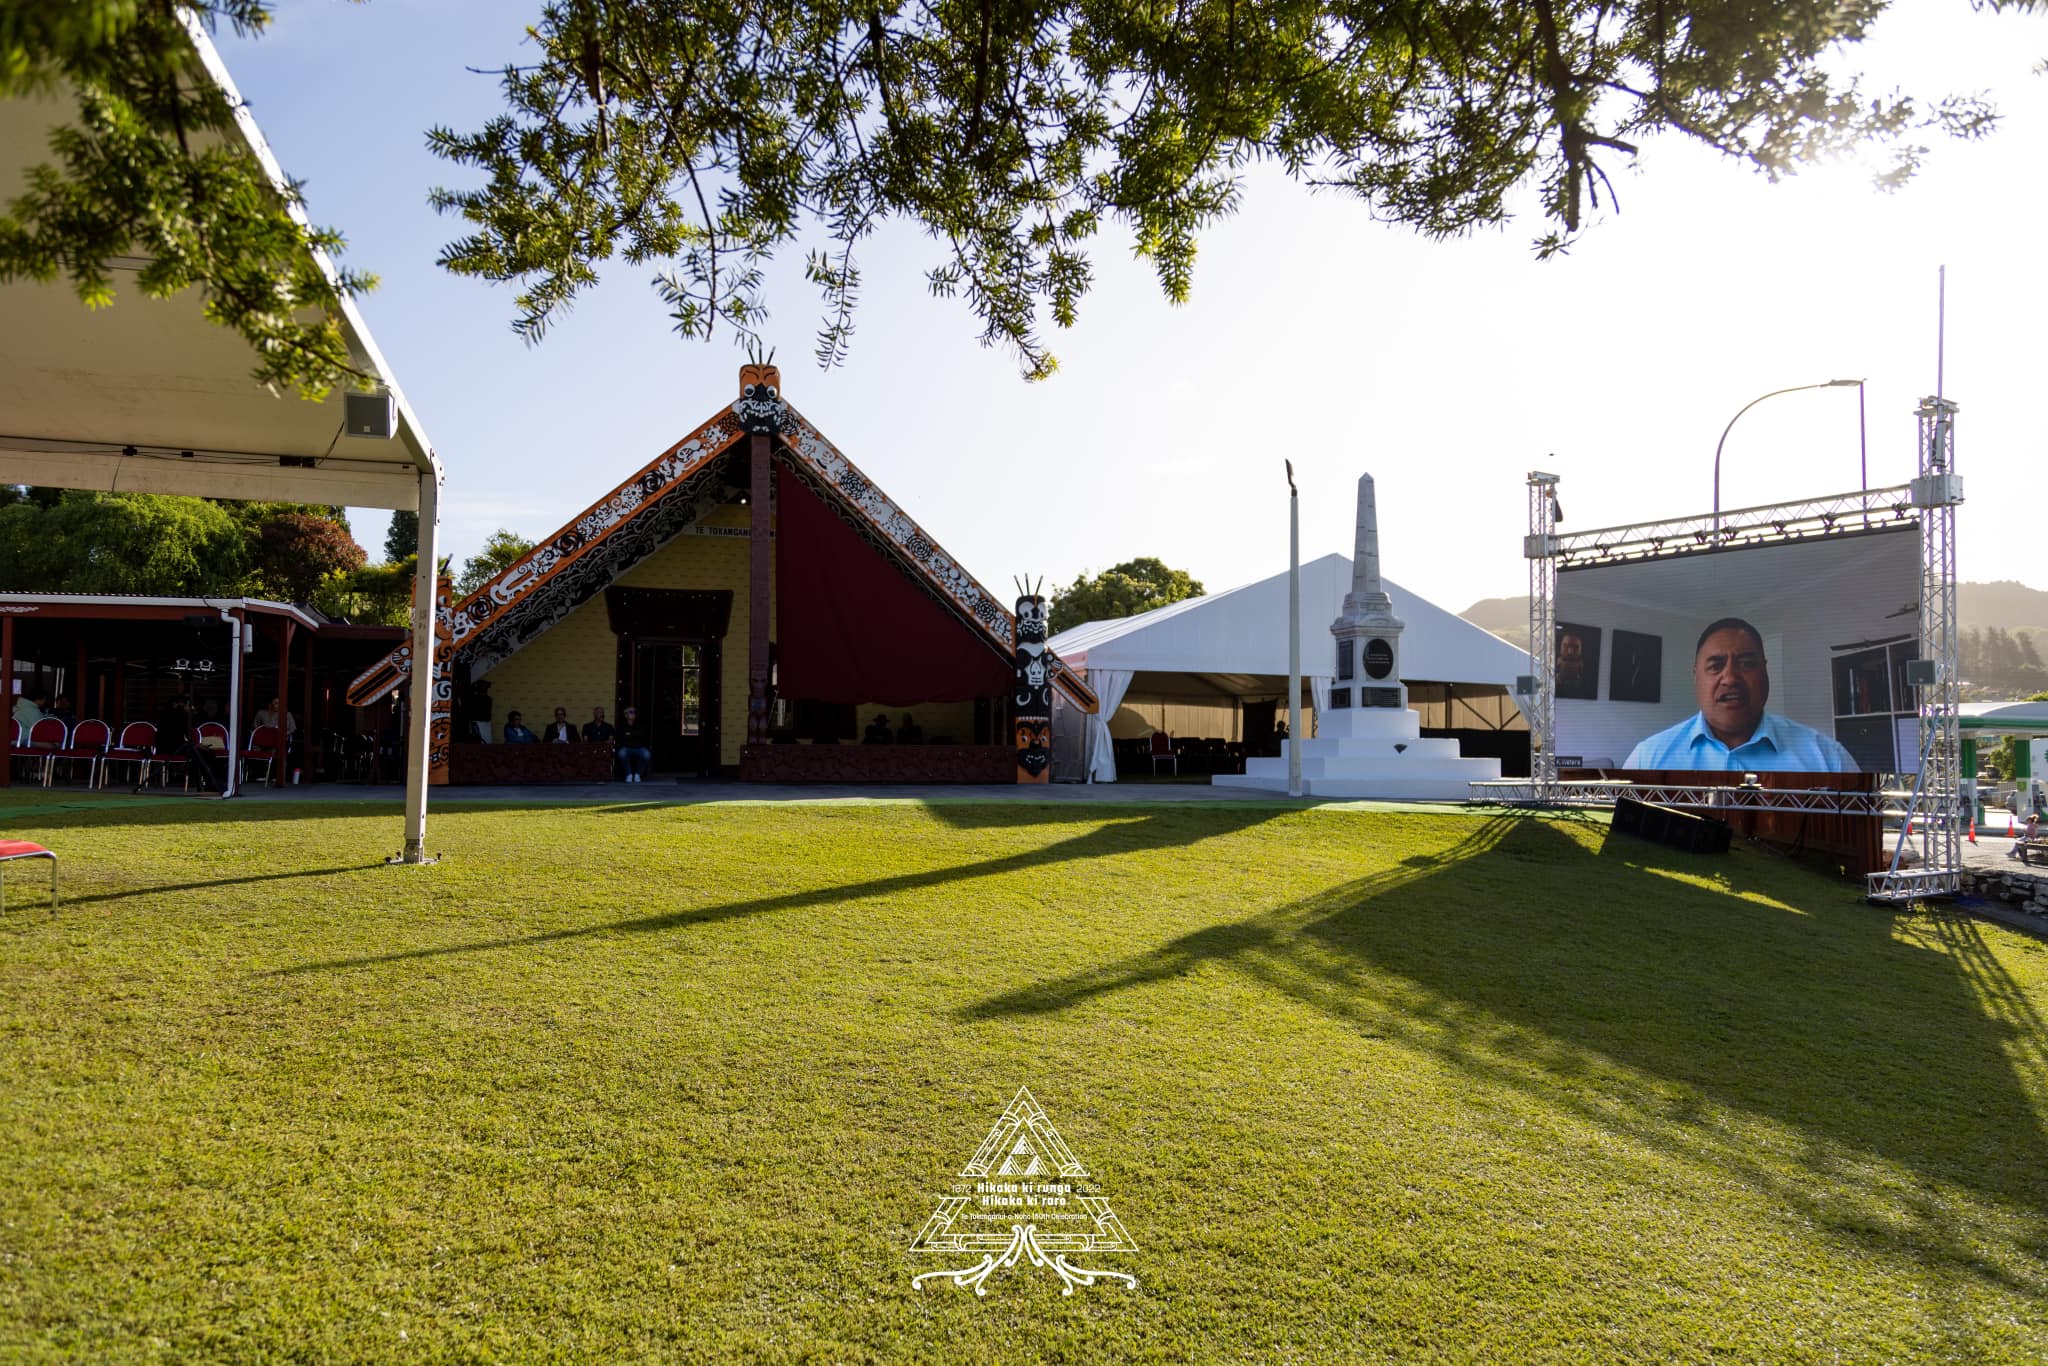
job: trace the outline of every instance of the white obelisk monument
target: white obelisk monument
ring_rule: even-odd
[[[1406,709],[1406,691],[1399,678],[1399,641],[1405,624],[1394,616],[1391,599],[1382,589],[1378,551],[1376,493],[1371,474],[1359,478],[1351,591],[1344,598],[1341,613],[1329,628],[1336,642],[1332,711],[1345,707]],[[1319,724],[1319,735],[1327,731]]]
[[[1329,630],[1333,638],[1328,709],[1316,718],[1317,737],[1307,741],[1291,733],[1280,758],[1249,759],[1244,775],[1219,775],[1214,785],[1286,792],[1290,762],[1298,762],[1306,796],[1466,800],[1470,783],[1500,778],[1499,760],[1462,757],[1456,739],[1421,736],[1420,716],[1407,708],[1407,692],[1401,681],[1400,643],[1404,626],[1381,582],[1378,545],[1376,493],[1371,475],[1360,476],[1351,588]]]

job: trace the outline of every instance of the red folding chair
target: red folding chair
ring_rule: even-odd
[[[4,870],[7,864],[17,860],[31,858],[46,858],[51,862],[51,911],[54,916],[58,901],[58,873],[57,858],[54,852],[40,845],[28,841],[0,840],[0,913],[4,913]]]
[[[74,729],[68,743],[51,755],[50,768],[54,771],[56,763],[84,760],[88,763],[87,783],[90,787],[96,782],[98,768],[111,742],[111,730],[105,721],[98,720],[81,721]]]
[[[264,781],[268,780],[277,769],[284,737],[279,728],[273,725],[257,726],[250,738],[250,744],[237,756],[241,766],[241,778],[245,784],[248,780],[248,766],[250,762],[260,760],[265,764]]]
[[[226,779],[226,765],[230,762],[228,746],[229,737],[226,725],[219,722],[202,722],[194,730],[195,747],[207,755],[218,759],[223,767],[219,780],[224,788]],[[189,771],[186,784],[189,790]],[[202,777],[202,787],[206,780]]]
[[[116,763],[134,763],[137,767],[137,790],[141,788],[148,775],[148,766],[153,756],[156,734],[154,724],[142,721],[126,723],[120,733],[118,742],[107,750],[101,761],[100,772],[101,787],[105,785],[108,775]]]
[[[53,757],[65,746],[67,727],[60,718],[47,716],[33,722],[26,739],[26,753],[40,764],[40,782],[45,786],[49,785]]]
[[[1171,766],[1171,770],[1177,777],[1178,767],[1178,757],[1174,750],[1171,735],[1162,731],[1154,731],[1151,736],[1151,745],[1149,755],[1152,762],[1152,773],[1157,776],[1159,763],[1163,760]]]
[[[8,762],[11,766],[17,760],[38,758],[37,752],[28,747],[24,740],[19,720],[9,717],[9,728]]]

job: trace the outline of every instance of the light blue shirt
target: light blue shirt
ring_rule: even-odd
[[[1750,739],[1732,750],[1712,735],[1699,712],[1690,717],[1637,743],[1624,766],[1629,769],[1773,772],[1860,772],[1859,764],[1842,744],[1818,730],[1766,711]]]

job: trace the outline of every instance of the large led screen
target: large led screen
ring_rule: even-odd
[[[1907,662],[1919,656],[1920,543],[1917,531],[1908,528],[1667,558],[1560,569],[1557,578],[1555,662],[1557,755],[1560,768],[1749,772],[1911,772],[1918,768],[1917,692],[1908,684]]]

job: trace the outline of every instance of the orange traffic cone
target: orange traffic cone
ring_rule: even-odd
[[[1970,818],[1967,839],[1973,845],[1977,843],[1977,836],[1973,809]]]

